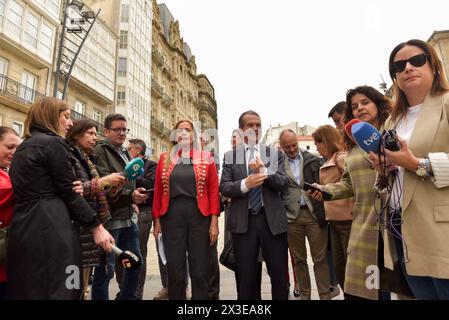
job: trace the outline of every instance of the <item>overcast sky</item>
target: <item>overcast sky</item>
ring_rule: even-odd
[[[382,74],[389,87],[391,83],[388,73],[388,56],[396,44],[414,38],[427,40],[435,30],[449,30],[449,1],[445,0],[379,0],[375,1],[329,0],[300,1],[292,0],[158,0],[158,3],[165,3],[180,24],[181,37],[188,43],[196,59],[198,73],[205,73],[214,86],[218,108],[218,119],[221,154],[229,149],[231,131],[237,127],[238,115],[250,108],[261,114],[264,134],[269,126],[298,121],[300,126],[307,125],[317,126],[330,123],[327,113],[336,102],[344,100],[347,89],[364,84],[378,88]]]

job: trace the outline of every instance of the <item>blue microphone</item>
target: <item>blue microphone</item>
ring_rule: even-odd
[[[142,159],[140,158],[136,158],[132,160],[125,166],[125,171],[121,172],[120,174],[125,177],[129,180],[134,180],[138,178],[140,176],[144,174],[144,163]]]
[[[381,140],[382,136],[380,132],[374,127],[370,124],[366,122],[360,122],[354,124],[351,129],[353,138],[360,148],[366,152],[372,151],[376,153],[380,153]]]

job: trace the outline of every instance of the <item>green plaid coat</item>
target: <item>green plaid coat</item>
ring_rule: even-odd
[[[367,268],[370,266],[377,266],[378,262],[378,248],[379,232],[376,227],[377,223],[377,215],[374,209],[375,199],[375,190],[374,186],[376,179],[376,171],[372,169],[371,164],[366,153],[357,146],[353,146],[347,155],[345,162],[345,169],[339,182],[325,185],[324,190],[330,192],[333,196],[332,200],[348,198],[354,196],[355,201],[353,209],[353,219],[347,253],[348,253],[345,277],[344,291],[349,294],[369,299],[378,300],[378,290],[374,289],[368,289],[366,283],[367,279],[371,273]]]

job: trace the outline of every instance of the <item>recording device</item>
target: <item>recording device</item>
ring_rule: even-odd
[[[112,246],[112,250],[118,257],[119,262],[121,263],[124,269],[132,270],[136,269],[140,266],[141,262],[141,259],[136,255],[128,250],[124,251],[113,245]]]
[[[140,176],[144,174],[144,163],[142,159],[140,158],[136,158],[132,160],[125,166],[125,170],[119,174],[125,177],[129,180],[134,180],[138,178]]]
[[[148,194],[154,191],[154,188],[150,189],[146,189],[143,191],[141,191],[141,193]]]
[[[397,151],[400,150],[400,146],[396,131],[394,130],[389,130],[385,131],[381,134],[377,129],[370,124],[365,122],[359,122],[352,125],[351,130],[353,138],[360,148],[366,152],[372,151],[379,154],[381,153],[381,145],[386,149],[393,151]]]
[[[324,201],[328,201],[331,200],[332,196],[332,194],[322,190],[316,187],[309,183],[305,182],[304,183],[303,190],[307,191],[311,191],[312,192],[317,191],[321,193]]]
[[[393,151],[399,151],[400,149],[400,145],[396,131],[397,130],[384,130],[384,131],[382,135],[382,141],[384,148]]]
[[[360,123],[361,121],[357,119],[353,119],[346,123],[346,124],[344,128],[345,132],[351,140],[355,143],[355,141],[352,135],[352,126],[357,123]]]

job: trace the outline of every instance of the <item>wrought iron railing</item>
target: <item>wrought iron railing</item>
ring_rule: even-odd
[[[36,91],[35,90],[24,85],[19,82],[9,78],[1,74],[0,75],[0,93],[7,96],[11,97],[25,104],[32,104],[37,100],[45,96],[45,95]]]
[[[154,78],[151,78],[151,87],[156,93],[160,95],[160,97],[163,97],[164,91],[163,87],[156,82]]]

